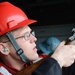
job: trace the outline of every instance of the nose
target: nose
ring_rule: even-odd
[[[37,38],[33,35],[31,33],[31,40],[30,38],[31,42],[36,42],[37,40]]]

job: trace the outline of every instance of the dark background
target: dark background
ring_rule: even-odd
[[[0,0],[0,2],[4,1],[8,1],[19,7],[26,13],[29,18],[38,20],[38,23],[36,23],[36,26],[47,25],[56,25],[61,24],[59,25],[64,24],[74,24],[75,22],[75,0]],[[35,26],[34,24],[33,26]]]

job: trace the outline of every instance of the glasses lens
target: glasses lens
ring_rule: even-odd
[[[29,40],[30,39],[30,35],[31,35],[35,36],[35,32],[33,31],[30,33],[25,33],[24,38],[26,39],[24,40]]]
[[[35,32],[33,31],[30,33],[34,36],[35,36]]]
[[[30,34],[29,33],[25,33],[24,38],[26,39],[24,40],[29,40],[30,36]]]

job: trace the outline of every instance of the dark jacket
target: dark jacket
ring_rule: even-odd
[[[35,71],[31,74],[34,75],[62,75],[62,70],[60,66],[56,60],[52,58],[50,58],[46,59]]]

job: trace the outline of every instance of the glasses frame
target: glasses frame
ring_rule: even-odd
[[[29,40],[31,35],[35,36],[35,31],[34,31],[29,32],[31,33],[27,32],[23,34],[25,35],[17,37],[14,39],[24,38],[26,41]],[[2,43],[6,43],[10,41],[11,40],[8,40],[4,42]]]

